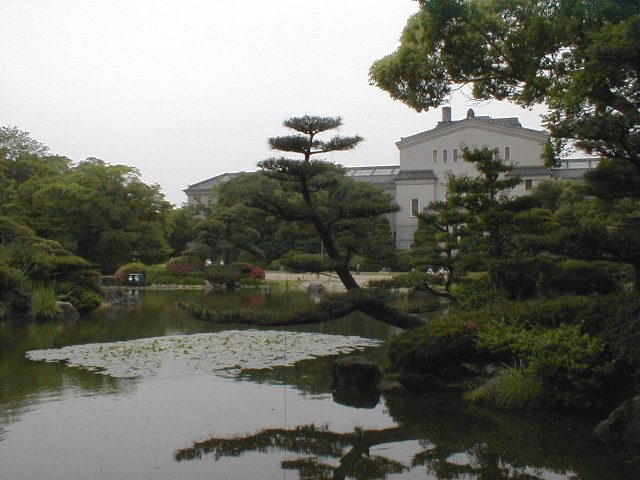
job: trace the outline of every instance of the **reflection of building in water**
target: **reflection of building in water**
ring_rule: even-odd
[[[477,173],[473,165],[462,160],[463,148],[491,148],[503,161],[514,164],[511,175],[518,175],[522,181],[514,190],[514,195],[525,195],[544,179],[578,180],[598,163],[596,158],[564,160],[559,168],[546,168],[541,157],[549,138],[546,132],[523,127],[517,117],[495,118],[488,116],[476,116],[470,108],[465,119],[452,120],[450,107],[442,107],[442,120],[433,128],[401,139],[395,144],[399,150],[399,165],[348,167],[345,174],[356,181],[370,183],[388,193],[400,207],[399,211],[388,216],[397,247],[403,249],[410,248],[418,223],[417,214],[433,201],[443,200],[446,190],[446,179],[449,174],[475,176]],[[211,192],[214,187],[234,177],[239,173],[224,173],[192,185],[185,189],[189,205],[210,203],[215,200]]]

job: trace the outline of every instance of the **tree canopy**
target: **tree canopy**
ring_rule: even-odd
[[[48,154],[48,148],[15,127],[1,127],[0,135],[0,213],[31,228],[39,236],[59,242],[68,250],[100,266],[103,271],[112,273],[119,264],[132,260],[135,253],[142,261],[152,262],[162,260],[170,253],[166,239],[168,235],[167,218],[171,205],[165,200],[158,185],[148,185],[141,181],[139,172],[135,168],[123,165],[111,165],[95,158],[90,158],[75,165],[66,157]]]
[[[419,112],[445,103],[453,91],[461,85],[470,84],[477,99],[506,99],[526,107],[544,102],[549,109],[546,123],[554,138],[557,153],[569,142],[586,151],[627,163],[640,170],[640,23],[640,4],[635,0],[420,0],[420,11],[410,18],[402,34],[400,47],[393,53],[376,61],[370,69],[371,82]]]

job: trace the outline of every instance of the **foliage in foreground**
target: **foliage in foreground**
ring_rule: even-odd
[[[622,293],[603,296],[569,296],[553,299],[518,302],[501,301],[476,309],[464,310],[457,308],[434,319],[424,326],[398,336],[390,342],[389,353],[393,370],[404,375],[431,375],[446,381],[459,379],[477,387],[468,397],[475,400],[505,407],[538,406],[596,409],[612,405],[640,391],[640,298],[636,293]]]
[[[2,289],[1,301],[4,305],[2,309],[10,310],[15,316],[25,316],[31,308],[31,316],[41,318],[55,318],[56,310],[53,306],[58,298],[69,301],[79,310],[88,311],[100,305],[96,298],[102,296],[97,282],[98,274],[87,261],[68,252],[57,242],[41,238],[25,225],[0,215],[0,285]]]

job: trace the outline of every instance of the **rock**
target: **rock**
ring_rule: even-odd
[[[57,320],[69,321],[73,321],[77,320],[80,316],[78,310],[69,302],[56,301],[56,305],[60,312],[57,316]]]
[[[384,393],[393,393],[406,391],[404,385],[398,381],[392,380],[382,380],[376,387],[377,390]]]
[[[315,283],[310,283],[306,288],[307,293],[323,294],[327,291],[325,287],[322,283],[317,282]]]
[[[640,395],[626,401],[619,407],[613,410],[607,419],[601,422],[595,429],[596,435],[606,442],[621,442],[627,445],[637,448],[640,444]]]
[[[381,378],[381,372],[378,366],[371,362],[360,356],[351,356],[338,359],[334,362],[333,371],[333,382],[334,388],[339,389],[353,388],[359,390],[374,390]]]

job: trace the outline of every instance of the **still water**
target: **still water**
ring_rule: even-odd
[[[237,339],[236,326],[219,327],[192,319],[175,305],[177,301],[196,301],[226,309],[240,305],[250,308],[296,309],[310,300],[303,293],[293,292],[267,294],[248,290],[236,293],[189,291],[141,292],[139,304],[86,318],[74,323],[0,324],[0,479],[238,479],[322,479],[326,478],[383,479],[585,479],[640,479],[640,467],[617,452],[607,450],[590,433],[598,418],[552,414],[511,413],[465,405],[454,396],[391,396],[345,397],[333,395],[330,388],[331,357],[313,358],[265,370],[243,370],[240,360],[235,368],[209,369],[200,362],[190,364],[162,362],[143,374],[121,379],[57,363],[35,362],[24,357],[28,351],[78,345],[219,332]],[[355,314],[345,320],[286,330],[387,340],[397,333],[391,327]],[[265,343],[278,350],[283,328],[247,349],[262,356]],[[383,366],[385,359],[383,347],[368,347],[360,352]],[[284,343],[283,356],[296,345]]]

